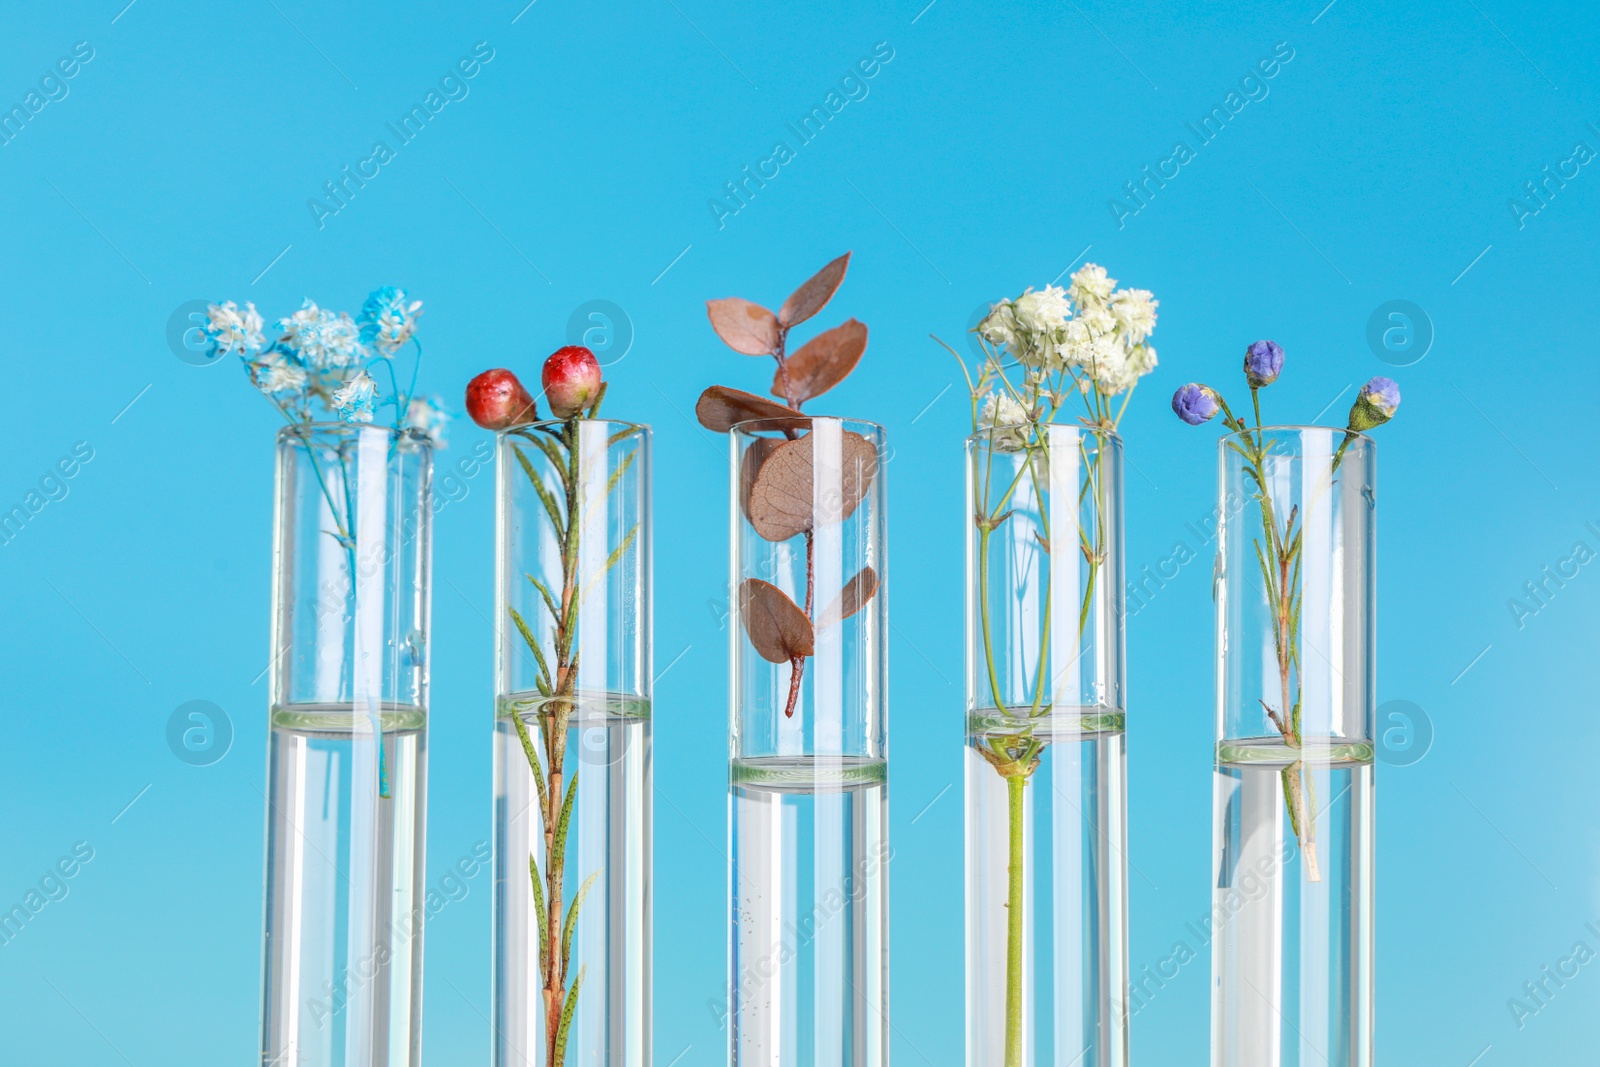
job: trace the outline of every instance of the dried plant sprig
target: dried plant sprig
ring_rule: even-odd
[[[1119,289],[1103,268],[1090,262],[1079,270],[1065,289],[1051,284],[996,303],[974,330],[981,352],[974,366],[938,337],[932,338],[959,361],[969,392],[972,430],[987,446],[974,452],[974,525],[977,531],[977,594],[982,663],[980,673],[995,711],[1026,720],[1020,728],[987,731],[973,747],[1007,784],[1008,868],[1005,994],[1005,1067],[1019,1067],[1024,1061],[1024,921],[1026,788],[1049,743],[1034,731],[1055,709],[1056,696],[1045,662],[1037,664],[1026,708],[1014,706],[1000,680],[999,666],[1011,651],[995,648],[991,616],[990,575],[993,537],[1016,538],[1048,555],[1052,547],[1051,516],[1019,501],[1043,502],[1050,483],[1049,427],[1080,401],[1083,438],[1097,440],[1100,448],[1080,441],[1082,484],[1078,488],[1076,542],[1086,571],[1076,629],[1081,642],[1096,595],[1105,595],[1099,577],[1108,552],[1105,485],[1100,473],[1106,438],[1115,432],[1139,379],[1153,371],[1158,359],[1148,340],[1155,327],[1158,303],[1148,290]],[[1049,645],[1055,597],[1049,595],[1050,570],[1059,560],[1047,556],[1044,606],[1039,624],[1039,647]],[[1003,453],[1019,457],[1014,474],[993,477]],[[1077,560],[1058,554],[1062,566],[1079,566]],[[1001,529],[1019,523],[1030,527],[1021,533]]]
[[[1282,347],[1272,340],[1258,340],[1247,347],[1242,367],[1250,392],[1254,426],[1235,414],[1219,392],[1201,383],[1186,383],[1176,391],[1171,402],[1175,414],[1188,425],[1199,425],[1222,413],[1224,425],[1240,439],[1226,445],[1243,459],[1262,520],[1262,536],[1253,543],[1273,624],[1274,654],[1280,682],[1279,707],[1259,701],[1268,720],[1287,748],[1298,754],[1303,746],[1299,627],[1303,597],[1301,581],[1303,518],[1295,506],[1279,519],[1267,467],[1272,443],[1265,438],[1260,411],[1260,390],[1276,381],[1286,360]],[[1281,771],[1287,814],[1301,849],[1309,882],[1322,881],[1316,844],[1315,782],[1298,756]],[[1330,473],[1337,471],[1349,446],[1360,434],[1392,419],[1400,403],[1400,389],[1395,381],[1379,375],[1364,385],[1349,413],[1344,437],[1332,458]]]
[[[298,311],[277,321],[279,336],[268,344],[261,315],[251,301],[240,307],[232,300],[209,305],[204,316],[192,316],[212,360],[236,353],[251,384],[262,393],[290,426],[299,428],[310,467],[328,507],[333,529],[326,531],[343,549],[352,592],[356,570],[356,530],[348,492],[353,475],[350,450],[342,444],[332,450],[332,461],[314,445],[307,429],[315,420],[314,400],[320,404],[323,417],[349,423],[372,423],[379,408],[393,407],[395,430],[427,439],[434,447],[444,448],[448,416],[438,398],[416,394],[423,349],[415,334],[423,303],[409,299],[404,291],[388,285],[370,293],[356,317],[323,309],[307,298]],[[380,711],[369,713],[378,752],[378,797],[391,799]],[[394,358],[409,341],[416,349],[408,386],[401,390]],[[386,370],[391,390],[384,395],[372,370]],[[342,480],[336,483],[329,478],[336,463]]]
[[[742,458],[740,503],[744,515],[759,535],[773,543],[804,535],[806,550],[806,588],[803,607],[775,585],[750,578],[739,589],[740,615],[747,639],[764,660],[791,665],[790,684],[783,714],[792,718],[799,702],[807,661],[814,653],[815,632],[858,612],[879,590],[878,574],[869,567],[849,579],[818,614],[813,535],[817,526],[847,520],[865,498],[876,472],[877,452],[866,438],[849,430],[842,433],[843,465],[841,494],[819,508],[812,491],[815,470],[809,419],[801,414],[802,405],[840,384],[858,366],[867,346],[868,328],[854,318],[820,333],[791,354],[789,332],[824,309],[843,282],[851,256],[848,252],[831,261],[789,295],[777,313],[737,296],[707,302],[711,327],[730,348],[743,355],[772,357],[776,364],[770,392],[784,404],[720,385],[705,389],[696,405],[696,415],[704,427],[723,434],[742,421],[764,420],[787,440],[757,439]]]
[[[509,713],[535,784],[543,837],[543,862],[530,852],[529,872],[538,932],[539,971],[545,1014],[545,1064],[558,1067],[564,1062],[571,1025],[585,972],[582,964],[569,980],[573,937],[580,910],[602,869],[590,871],[563,914],[564,873],[569,831],[576,806],[578,772],[566,773],[566,748],[572,714],[583,698],[577,689],[580,649],[576,647],[579,612],[586,594],[621,561],[638,536],[636,523],[593,575],[581,573],[580,544],[601,501],[585,500],[580,472],[579,422],[597,418],[608,388],[593,352],[581,346],[567,346],[550,355],[542,367],[541,384],[556,421],[538,423],[536,403],[511,370],[497,369],[478,374],[467,387],[466,408],[478,425],[512,435],[512,453],[531,486],[560,547],[562,578],[559,591],[533,574],[526,575],[548,617],[547,640],[514,608],[507,607],[511,620],[537,667],[539,740],[536,744],[518,707]],[[548,487],[529,456],[529,447],[543,455],[558,485]],[[604,493],[614,492],[634,457],[631,453],[608,478]],[[610,445],[633,431],[623,430],[611,438]]]

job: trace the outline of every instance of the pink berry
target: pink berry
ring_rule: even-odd
[[[502,430],[536,421],[538,416],[535,402],[512,371],[505,369],[492,369],[479,374],[468,383],[465,398],[466,410],[475,423],[486,429]]]
[[[545,362],[542,373],[542,383],[553,414],[558,418],[570,418],[581,413],[594,402],[601,384],[601,369],[592,351],[582,346],[566,346],[553,353]]]

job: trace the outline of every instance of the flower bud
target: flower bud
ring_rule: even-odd
[[[1181,386],[1175,393],[1172,400],[1172,408],[1179,418],[1189,425],[1200,425],[1215,416],[1220,409],[1220,398],[1214,390],[1202,384],[1191,383]]]
[[[1350,431],[1361,432],[1385,423],[1393,417],[1400,403],[1401,397],[1397,383],[1386,377],[1379,376],[1371,379],[1362,389],[1350,412],[1348,427]]]
[[[542,382],[547,399],[555,416],[564,419],[579,415],[596,399],[601,383],[601,369],[592,351],[582,346],[566,346],[553,353],[545,362],[542,373]]]
[[[477,375],[468,384],[465,397],[465,407],[472,420],[483,428],[497,431],[534,422],[538,419],[536,404],[512,371],[504,369],[492,369]]]
[[[1269,340],[1259,340],[1248,346],[1244,360],[1243,367],[1251,388],[1261,388],[1275,381],[1281,371],[1284,360],[1284,351],[1276,342]]]

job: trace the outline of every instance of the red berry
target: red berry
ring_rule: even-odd
[[[566,346],[553,353],[545,362],[542,373],[542,382],[547,399],[555,416],[562,419],[575,417],[595,401],[601,382],[601,369],[592,351],[582,346]]]
[[[497,431],[537,421],[536,403],[513,373],[506,369],[492,369],[479,374],[468,383],[465,396],[465,407],[470,417],[481,427]]]

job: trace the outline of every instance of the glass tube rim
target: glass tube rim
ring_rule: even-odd
[[[359,439],[364,431],[376,430],[384,433],[391,443],[403,442],[431,452],[435,446],[426,433],[412,427],[398,428],[383,424],[350,422],[327,420],[299,422],[279,428],[276,437],[279,444],[304,444],[310,441],[336,439]]]
[[[629,431],[629,436],[637,435],[646,438],[652,436],[652,428],[651,424],[619,419],[599,418],[595,419],[544,419],[507,428],[496,432],[496,437],[501,440],[522,436],[523,431],[554,428],[564,426],[571,422],[576,422],[581,425],[608,425]]]
[[[1071,422],[1054,422],[1039,424],[1023,422],[1019,423],[1005,423],[969,433],[963,441],[969,448],[986,446],[994,435],[1014,431],[1028,432],[1035,428],[1044,433],[1056,430],[1066,430],[1075,432],[1085,437],[1098,437],[1110,443],[1120,450],[1125,445],[1125,440],[1116,429],[1102,428]]]
[[[1248,435],[1267,434],[1288,436],[1293,435],[1303,435],[1312,431],[1320,431],[1331,434],[1350,435],[1362,448],[1375,450],[1376,442],[1371,436],[1361,431],[1351,430],[1345,427],[1339,427],[1316,424],[1280,424],[1255,427],[1248,427],[1243,431],[1231,431],[1219,439],[1219,446],[1225,449],[1230,441],[1236,443]]]
[[[861,428],[869,429],[876,438],[884,438],[888,435],[883,425],[870,420],[849,416],[813,415],[797,412],[793,416],[747,419],[734,423],[729,429],[729,434],[738,437],[755,437],[761,432],[778,432],[796,428],[795,423],[809,423],[819,420],[835,421],[859,432]]]

